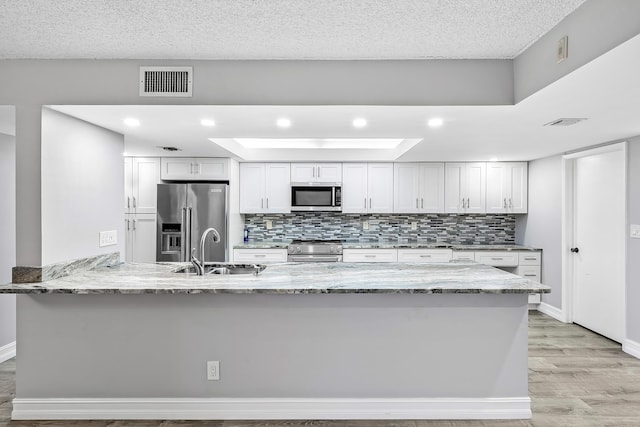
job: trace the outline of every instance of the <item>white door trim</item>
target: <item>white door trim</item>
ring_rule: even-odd
[[[575,196],[574,192],[575,160],[579,158],[621,150],[624,156],[624,166],[625,186],[624,190],[625,234],[628,227],[628,211],[627,207],[628,199],[628,141],[621,142],[574,153],[563,156],[562,171],[562,248],[562,321],[569,323],[573,322],[574,274],[574,263],[570,249],[573,245],[575,231],[574,216]],[[626,267],[623,271],[623,303],[622,307],[624,323],[623,330],[623,343],[627,336],[626,325]],[[627,241],[625,237],[622,250],[626,266],[628,261],[627,256]]]

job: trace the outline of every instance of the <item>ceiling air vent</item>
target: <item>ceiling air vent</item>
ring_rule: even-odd
[[[560,118],[545,124],[544,126],[570,126],[585,120],[588,120],[585,118]]]
[[[160,148],[164,150],[165,151],[173,152],[178,151],[182,151],[179,148],[171,146],[158,146],[158,148]]]
[[[193,67],[140,67],[140,96],[184,97],[192,97],[192,79]]]

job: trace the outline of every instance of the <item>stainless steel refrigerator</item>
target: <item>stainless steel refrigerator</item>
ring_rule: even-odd
[[[204,261],[224,262],[228,260],[228,237],[227,233],[228,211],[228,184],[190,183],[157,184],[157,241],[156,260],[160,262],[171,262],[190,261],[192,248],[196,248],[196,257],[200,260],[200,240],[202,233],[211,226],[219,232],[221,240],[214,244],[210,233],[206,240]]]

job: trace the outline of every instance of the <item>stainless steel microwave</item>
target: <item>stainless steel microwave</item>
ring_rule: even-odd
[[[292,183],[291,190],[291,211],[341,211],[341,188],[340,184],[326,183],[314,183],[296,184]]]

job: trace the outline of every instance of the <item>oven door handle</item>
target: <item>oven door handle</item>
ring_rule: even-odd
[[[289,255],[286,261],[293,262],[338,262],[342,261],[342,255],[328,255],[324,256],[314,255]]]

